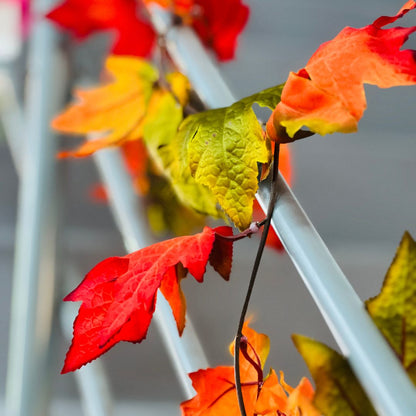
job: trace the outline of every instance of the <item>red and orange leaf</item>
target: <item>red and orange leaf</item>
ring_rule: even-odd
[[[133,180],[133,186],[137,193],[141,195],[144,195],[148,193],[150,185],[147,173],[148,168],[149,156],[145,145],[142,139],[127,141],[121,147],[122,154],[128,171]]]
[[[308,378],[303,377],[297,386],[293,388],[284,381],[284,374],[280,371],[280,382],[275,372],[272,368],[270,373],[266,379],[259,394],[255,407],[254,414],[271,416],[275,414],[289,416],[319,416],[322,414],[313,406],[314,390]]]
[[[237,38],[244,28],[248,20],[250,9],[239,0],[195,0],[195,5],[201,12],[194,17],[192,25],[198,35],[206,46],[212,48],[216,54],[219,60],[224,61],[229,60],[234,58],[237,45]]]
[[[245,346],[247,347],[240,356],[241,380],[246,413],[249,416],[260,415],[269,416],[278,414],[288,416],[320,416],[311,403],[313,397],[313,388],[304,378],[295,389],[285,384],[282,372],[280,383],[273,369],[264,380],[262,370],[270,348],[269,339],[265,334],[259,334],[244,323],[243,333],[246,340]],[[241,416],[238,404],[235,385],[234,370],[233,366],[225,367],[221,366],[198,371],[190,374],[193,386],[197,393],[195,397],[181,404],[182,416],[215,416],[220,415]],[[230,353],[234,351],[233,344],[230,345]]]
[[[180,263],[174,268],[169,268],[160,285],[160,290],[170,305],[176,322],[179,334],[181,335],[185,327],[186,305],[186,299],[180,285],[181,280],[186,277],[187,272]]]
[[[247,353],[251,360],[257,363],[260,368],[263,369],[267,358],[269,354],[270,350],[270,341],[268,336],[257,332],[248,326],[249,322],[245,322],[242,331],[243,335],[247,340]],[[254,369],[247,359],[243,358],[244,354],[240,354],[240,360],[241,374],[247,376],[249,372],[251,376],[254,377],[256,369]],[[229,346],[230,355],[234,356],[235,345],[234,340]]]
[[[338,132],[346,133],[355,131],[366,107],[366,101],[363,83],[372,84],[385,88],[402,85],[416,85],[416,50],[400,50],[410,35],[416,31],[416,26],[406,28],[402,27],[383,29],[383,26],[394,22],[416,7],[416,1],[409,0],[394,17],[381,17],[368,26],[358,29],[348,27],[344,29],[332,40],[321,45],[304,68],[296,73],[291,72],[282,93],[281,101],[274,110],[267,124],[267,131],[270,138],[280,142],[294,141],[296,133],[304,126],[314,132],[322,135]]]
[[[184,329],[185,303],[179,285],[188,270],[198,282],[202,282],[207,262],[211,260],[211,256],[217,259],[220,255],[217,251],[226,245],[225,256],[229,255],[232,241],[223,239],[221,246],[213,243],[223,235],[232,235],[231,227],[220,227],[213,229],[205,227],[202,233],[191,236],[179,237],[158,243],[122,257],[115,257],[104,260],[91,270],[77,288],[66,297],[64,301],[83,301],[74,324],[74,337],[66,358],[62,373],[75,370],[104,353],[119,341],[141,342],[145,337],[155,308],[157,291],[161,287],[173,310],[179,332]],[[219,272],[224,279],[229,279],[229,269],[224,269]]]
[[[81,39],[97,31],[110,30],[115,32],[116,39],[112,47],[112,54],[125,55],[146,57],[151,53],[155,39],[155,34],[151,25],[142,18],[139,14],[138,5],[135,0],[65,0],[49,12],[46,16],[60,27],[69,31],[76,37]]]
[[[240,416],[235,386],[234,368],[230,366],[224,367],[209,368],[205,370],[200,370],[189,375],[192,381],[193,386],[197,393],[195,397],[181,404],[182,416],[214,416],[221,415]],[[253,415],[254,407],[259,389],[260,377],[262,377],[254,366],[247,360],[243,354],[240,354],[241,378],[243,385],[243,394],[247,415]],[[243,333],[247,340],[247,353],[250,359],[257,363],[262,368],[269,352],[269,338],[264,334],[260,334],[248,327],[246,322],[243,328]],[[233,353],[233,342],[230,346],[230,352]]]
[[[278,377],[272,368],[262,387],[256,402],[255,409],[255,414],[266,415],[270,413],[275,414],[277,413],[276,410],[282,410],[286,407],[287,397],[285,391],[278,381]]]
[[[104,147],[120,145],[131,140],[138,140],[141,136],[142,124],[153,89],[153,85],[158,75],[156,70],[147,62],[139,58],[110,56],[106,61],[106,69],[115,78],[112,83],[86,91],[75,91],[79,102],[73,104],[53,120],[51,124],[54,129],[63,133],[100,135],[97,139],[85,142],[76,151],[62,152],[59,156],[64,157],[70,156],[79,157],[86,156]]]
[[[156,3],[165,8],[169,9],[174,13],[182,18],[183,22],[192,26],[204,44],[209,48],[213,49],[218,59],[222,61],[230,60],[234,58],[237,45],[237,38],[244,28],[248,20],[250,9],[240,0],[145,0],[146,4]]]
[[[314,389],[310,381],[305,377],[303,377],[296,388],[292,387],[285,382],[283,372],[280,372],[280,383],[284,388],[288,395],[286,406],[284,412],[289,415],[300,416],[304,415],[313,416],[319,416],[322,414],[316,408],[313,404],[313,400],[315,395]]]
[[[219,415],[240,416],[235,387],[234,370],[233,366],[223,367],[209,368],[205,370],[200,370],[189,375],[192,381],[192,384],[197,393],[195,397],[181,404],[181,408],[182,416],[217,416]],[[244,386],[242,389],[247,415],[253,415],[255,401],[257,393],[257,381],[256,384]]]

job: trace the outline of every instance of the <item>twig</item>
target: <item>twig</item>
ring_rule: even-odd
[[[267,216],[266,220],[253,267],[245,299],[241,313],[235,341],[234,358],[234,366],[236,389],[241,416],[247,416],[246,413],[242,391],[242,387],[240,375],[240,365],[239,361],[240,353],[240,347],[242,335],[242,331],[248,307],[259,267],[269,230],[272,216],[275,206],[278,194],[278,166],[280,146],[276,142],[273,163],[273,167],[271,189],[271,194],[267,212]]]
[[[259,222],[252,222],[248,228],[237,234],[229,236],[225,236],[218,233],[216,233],[216,236],[221,238],[224,239],[232,241],[237,241],[244,238],[249,237],[254,234],[257,233],[267,220],[267,218]]]

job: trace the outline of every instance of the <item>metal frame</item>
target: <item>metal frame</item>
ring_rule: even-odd
[[[45,22],[39,22],[34,28],[30,42],[26,104],[24,115],[26,137],[19,156],[15,157],[20,166],[20,185],[18,203],[15,260],[13,280],[9,348],[5,403],[7,414],[12,416],[45,415],[49,399],[49,388],[51,384],[46,381],[51,377],[50,354],[53,349],[51,332],[54,317],[55,247],[56,220],[55,213],[55,141],[48,127],[54,104],[56,105],[56,95],[50,87],[57,74],[54,70],[55,63],[56,39],[50,26]],[[49,0],[40,0],[33,5],[39,15],[52,4]]]

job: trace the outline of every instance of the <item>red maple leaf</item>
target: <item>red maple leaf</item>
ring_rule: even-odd
[[[237,38],[244,28],[248,20],[250,9],[239,0],[195,0],[194,3],[199,12],[195,13],[192,24],[193,27],[205,45],[212,48],[215,52],[219,60],[223,61],[233,59],[237,45]]]
[[[61,27],[69,31],[76,37],[80,39],[84,38],[97,31],[110,30],[116,32],[116,38],[111,50],[113,54],[140,56],[145,57],[149,55],[153,47],[155,36],[152,26],[139,15],[139,11],[135,0],[65,0],[60,4],[49,12],[46,17],[53,21]]]
[[[297,138],[296,134],[302,126],[307,126],[312,131],[322,135],[337,132],[346,133],[356,131],[358,122],[362,116],[366,107],[364,84],[372,84],[384,88],[402,85],[416,85],[416,51],[401,49],[403,45],[411,34],[416,31],[416,26],[384,28],[387,24],[393,23],[410,11],[416,8],[416,1],[408,0],[394,17],[382,16],[369,25],[359,29],[346,27],[333,39],[321,45],[311,58],[305,67],[296,73],[291,72],[282,92],[281,100],[275,109],[267,124],[267,131],[271,139],[281,142],[293,141]]]
[[[226,281],[230,278],[232,255],[232,241],[221,237],[233,235],[231,228],[226,226],[213,229],[205,227],[202,233],[191,236],[179,237],[158,243],[122,257],[111,257],[101,262],[92,269],[76,289],[65,297],[64,301],[83,301],[74,324],[74,334],[71,346],[67,354],[62,373],[72,371],[100,356],[120,341],[141,342],[145,337],[155,309],[157,291],[159,287],[172,308],[180,335],[185,327],[185,300],[180,287],[180,282],[189,271],[198,282],[202,282],[206,267],[208,261]]]

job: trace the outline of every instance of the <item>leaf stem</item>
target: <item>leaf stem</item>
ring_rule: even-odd
[[[247,311],[257,274],[264,249],[270,226],[273,213],[277,199],[278,193],[278,173],[279,169],[278,165],[279,159],[280,145],[276,142],[273,161],[273,167],[271,187],[271,193],[270,200],[268,205],[267,214],[261,239],[258,248],[249,283],[245,299],[241,313],[235,341],[234,358],[234,370],[237,395],[241,416],[247,416],[244,403],[240,373],[240,362],[239,364],[241,337],[243,336],[242,331]]]
[[[229,236],[225,236],[218,233],[216,233],[216,236],[220,237],[220,238],[232,241],[237,241],[244,238],[249,237],[254,234],[258,232],[260,228],[264,225],[267,219],[267,218],[259,222],[252,222],[248,228],[237,234]]]

